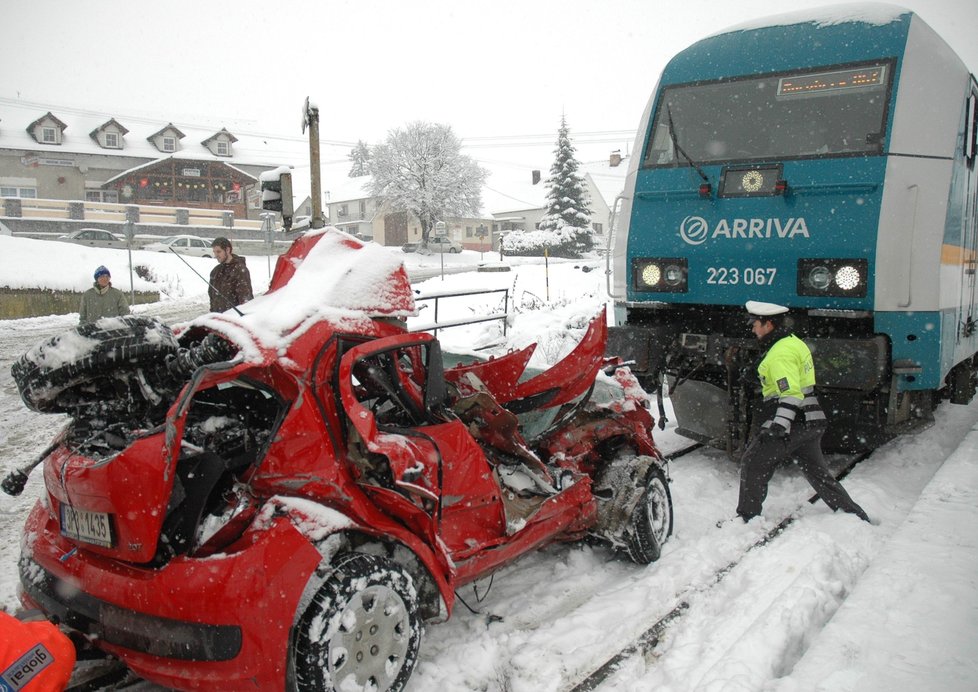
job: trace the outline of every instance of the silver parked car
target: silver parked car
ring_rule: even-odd
[[[462,244],[446,236],[430,236],[427,244],[428,250],[434,253],[442,252],[453,253],[457,253],[461,252],[463,248]]]
[[[199,257],[209,258],[213,256],[213,252],[210,239],[206,239],[190,235],[178,235],[165,238],[157,242],[150,243],[144,246],[144,250],[159,252],[175,252],[181,254]]]
[[[124,249],[128,246],[125,238],[102,229],[94,228],[84,228],[68,234],[59,236],[57,240],[61,241],[94,247]]]

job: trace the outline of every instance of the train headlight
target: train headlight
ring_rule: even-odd
[[[831,284],[833,277],[832,273],[826,266],[817,266],[811,270],[808,277],[808,281],[812,288],[823,290],[827,289]]]
[[[844,291],[851,291],[857,288],[862,283],[860,273],[856,267],[849,265],[845,265],[836,270],[834,279],[837,285]]]
[[[868,259],[834,259],[812,258],[798,260],[797,291],[799,295],[808,296],[865,297],[867,293],[868,279]]]
[[[646,292],[686,292],[688,288],[688,268],[687,261],[683,258],[638,258],[633,260],[632,267],[633,286],[635,290]]]
[[[654,288],[660,283],[662,276],[661,268],[655,264],[648,264],[642,268],[641,283],[650,288]]]
[[[682,267],[676,264],[670,264],[665,267],[664,276],[664,280],[667,285],[674,287],[682,284],[685,278],[685,272]]]

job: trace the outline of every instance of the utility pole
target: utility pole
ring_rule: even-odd
[[[134,234],[135,230],[133,221],[127,219],[124,225],[125,233],[127,241],[127,249],[129,262],[130,284],[130,306],[135,306],[134,271],[132,257],[132,251],[134,240]]]
[[[303,133],[308,125],[310,142],[310,161],[312,217],[310,224],[311,228],[316,229],[321,228],[325,225],[322,207],[319,128],[319,107],[311,104],[307,96],[303,109]]]

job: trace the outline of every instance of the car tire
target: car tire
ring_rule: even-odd
[[[638,503],[631,514],[625,533],[626,550],[631,560],[639,564],[649,564],[659,559],[663,545],[672,532],[673,514],[671,495],[666,477],[662,469],[657,466],[651,466],[645,480],[645,487]]]
[[[457,254],[459,251],[455,248],[450,248],[449,251],[450,254]]]
[[[144,365],[161,363],[166,356],[178,352],[178,343],[171,329],[157,319],[130,315],[105,319],[82,325],[40,343],[19,358],[11,367],[11,373],[25,404],[31,409],[43,413],[71,411],[77,403],[77,397],[61,397],[66,393],[119,368],[136,368]],[[109,398],[113,392],[106,390],[93,393],[96,397]]]
[[[352,689],[402,690],[415,668],[421,639],[421,625],[414,582],[407,570],[391,560],[371,555],[351,553],[337,559],[331,571],[299,619],[293,640],[292,660],[296,692],[315,692]]]

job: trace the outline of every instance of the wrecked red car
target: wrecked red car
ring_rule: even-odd
[[[70,413],[66,428],[42,457],[46,491],[27,519],[19,568],[24,602],[82,634],[146,679],[177,689],[266,690],[401,689],[414,669],[424,621],[444,620],[452,613],[456,589],[545,544],[592,537],[640,563],[655,561],[672,528],[671,500],[664,465],[651,437],[647,399],[628,370],[603,359],[606,330],[604,316],[596,316],[577,348],[556,366],[535,375],[526,371],[533,347],[485,361],[446,367],[438,340],[426,333],[408,333],[404,321],[415,309],[404,267],[385,250],[330,229],[305,234],[279,261],[268,293],[240,307],[242,314],[205,315],[174,332],[156,320],[128,315],[84,325],[36,346],[15,364],[12,372],[27,405],[38,411]]]

